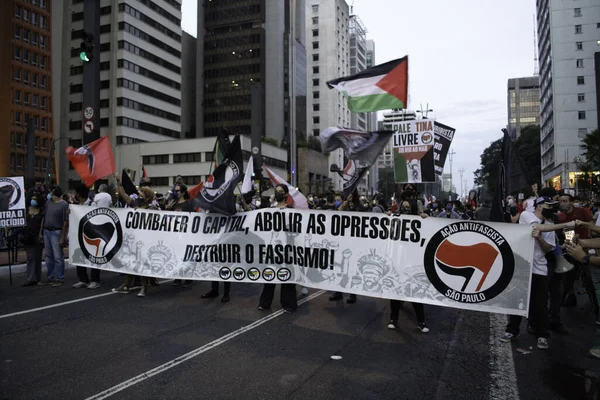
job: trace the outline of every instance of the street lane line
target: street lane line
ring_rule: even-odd
[[[507,323],[506,316],[497,314],[490,314],[490,334],[489,338],[490,360],[490,371],[491,383],[489,393],[489,399],[493,400],[506,399],[519,400],[519,393],[511,343],[505,343],[498,341],[504,332]]]
[[[178,357],[159,366],[103,391],[86,399],[87,400],[100,400],[105,399],[127,388],[137,384],[151,377],[159,374],[168,370],[216,347],[242,334],[254,329],[267,322],[278,317],[285,312],[281,309],[235,331],[221,337],[192,351]],[[325,293],[324,289],[298,301],[298,305],[305,303]]]
[[[111,292],[85,297],[73,300],[46,306],[30,309],[12,313],[0,315],[0,319],[26,314],[30,313],[44,310],[58,307],[71,304],[85,301],[112,295],[119,294],[111,291]],[[159,282],[160,284],[172,281],[173,280],[164,280]]]

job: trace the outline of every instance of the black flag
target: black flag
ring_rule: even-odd
[[[339,148],[343,149],[346,157],[352,160],[358,161],[371,166],[388,143],[394,132],[390,131],[369,132],[337,127],[332,127],[324,130],[320,133],[320,137],[323,153],[330,152]]]
[[[343,179],[343,189],[344,197],[347,198],[351,194],[352,194],[369,168],[367,167],[359,167],[358,163],[353,160],[349,160],[344,170],[342,175]],[[354,199],[355,201],[358,199]]]
[[[123,169],[122,174],[121,180],[122,186],[125,192],[128,196],[134,195],[139,195],[139,193],[131,179],[129,175],[125,169]]]
[[[199,201],[201,209],[212,212],[227,215],[231,215],[236,213],[236,208],[234,190],[237,184],[243,177],[243,161],[240,136],[236,135],[234,139],[229,146],[229,150],[223,161],[213,172],[208,178],[196,198]]]
[[[495,194],[490,215],[490,220],[496,222],[506,222],[505,213],[505,206],[504,202],[508,194],[513,194],[532,185],[531,180],[528,175],[521,159],[514,148],[512,140],[506,129],[503,129],[504,137],[503,136],[502,156],[497,177]]]

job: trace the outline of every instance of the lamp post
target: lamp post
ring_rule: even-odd
[[[61,140],[70,138],[62,136],[51,141],[46,167],[46,173],[44,181],[46,185],[50,185],[51,167],[52,165],[56,165],[53,162],[54,155],[55,149],[55,143]],[[56,180],[58,184],[59,182],[58,175],[58,171],[54,171],[56,172]]]

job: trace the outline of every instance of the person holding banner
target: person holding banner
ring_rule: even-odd
[[[399,210],[399,215],[420,215],[420,213],[416,201],[411,201],[414,196],[414,192],[410,191],[403,191],[400,196],[401,200]],[[388,324],[388,329],[395,329],[398,323],[399,313],[401,307],[402,309],[403,302],[398,300],[390,300],[390,320]],[[424,305],[420,303],[416,303],[412,303],[417,320],[417,326],[420,331],[428,334],[429,330],[425,322],[425,318]]]
[[[79,281],[71,287],[76,288],[81,288],[85,287],[91,289],[96,289],[100,287],[100,269],[96,268],[91,268],[91,283],[88,277],[87,268],[80,266],[76,267],[77,274]],[[76,199],[79,205],[91,205],[89,198],[89,189],[83,183],[79,183],[76,187]],[[107,194],[109,193],[103,192]]]
[[[554,214],[554,209],[558,202],[549,197],[539,197],[534,202],[534,213],[525,210],[521,214],[519,224],[532,225],[532,236],[535,240],[532,270],[532,277],[529,304],[529,321],[532,329],[537,338],[537,348],[544,350],[549,348],[548,340],[549,334],[549,318],[547,310],[548,296],[548,263],[545,255],[555,249],[556,239],[554,230],[563,228],[559,225],[548,224],[544,223],[552,221]],[[504,334],[499,341],[507,342],[518,338],[522,316],[510,315],[508,324]]]
[[[295,284],[281,284],[280,302],[286,313],[296,312],[297,308],[297,297]],[[269,310],[274,299],[276,285],[268,283],[263,285],[263,290],[260,297],[258,309],[261,310]],[[277,203],[274,208],[284,209],[287,208],[293,208],[293,206],[287,203],[289,192],[287,185],[279,184],[275,188],[275,199]]]
[[[27,256],[27,282],[22,285],[24,287],[35,286],[41,279],[42,255],[44,245],[40,239],[39,234],[43,220],[43,214],[40,212],[43,206],[42,199],[39,197],[41,192],[34,192],[29,201],[29,206],[26,223],[21,240],[25,248]]]

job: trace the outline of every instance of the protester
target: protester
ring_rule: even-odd
[[[281,284],[281,289],[280,300],[285,312],[289,313],[297,311],[297,301],[295,284]],[[270,309],[273,299],[274,301],[275,288],[276,284],[264,284],[262,293],[260,297],[258,309],[263,310]],[[287,199],[289,195],[289,190],[287,186],[279,184],[275,188],[275,198],[277,202],[275,208],[283,209],[288,208],[293,208],[293,206],[287,204]]]
[[[483,202],[479,208],[475,211],[473,216],[475,220],[484,222],[486,221],[490,221],[491,207],[490,199],[486,198],[483,201]]]
[[[43,219],[42,209],[43,201],[34,191],[29,201],[29,205],[26,223],[21,240],[25,248],[27,256],[27,282],[22,285],[24,287],[34,286],[41,281],[42,255],[43,249],[43,243],[39,234],[41,230]]]
[[[100,287],[100,269],[96,268],[91,268],[91,282],[88,277],[87,268],[80,266],[76,266],[77,274],[79,281],[72,286],[74,288],[81,288],[96,289]],[[89,205],[89,189],[82,183],[77,184],[75,189],[77,201],[79,205]],[[101,193],[108,194],[105,191],[96,195],[96,199]],[[105,202],[105,199],[101,198],[99,202]]]
[[[112,206],[113,201],[112,197],[108,192],[108,186],[105,184],[101,184],[98,188],[98,192],[95,196],[93,201],[93,205],[99,207],[108,208]]]
[[[46,257],[47,279],[37,283],[42,286],[51,285],[54,287],[61,287],[64,283],[65,264],[63,248],[65,243],[68,225],[68,203],[62,199],[63,192],[59,186],[54,186],[48,197],[45,207],[43,221],[43,231],[39,231],[44,243]]]
[[[196,208],[195,199],[191,199],[187,187],[182,183],[177,183],[171,193],[171,200],[166,207],[167,211],[186,212],[194,212]],[[182,284],[182,279],[177,279],[173,281],[172,286],[177,286],[182,285],[182,287],[187,288],[193,286],[194,280],[184,280]]]
[[[454,206],[453,202],[449,201],[445,201],[443,206],[444,210],[438,215],[439,218],[456,219],[462,219],[461,215],[454,210]]]
[[[578,220],[586,222],[592,222],[592,216],[589,210],[581,207],[575,207],[575,198],[569,194],[563,194],[559,199],[560,212],[558,214],[558,221],[562,223],[566,222],[570,222]],[[566,307],[575,307],[577,304],[577,298],[574,289],[574,284],[580,269],[580,264],[576,263],[574,269],[566,273],[564,279],[564,292],[566,296],[563,305]],[[589,239],[589,230],[581,226],[575,229],[575,234],[577,234],[580,239]]]
[[[414,193],[410,191],[405,191],[400,194],[401,201],[399,210],[401,215],[420,215],[416,201],[410,201],[413,197]],[[413,302],[412,304],[417,320],[417,326],[421,332],[428,333],[429,329],[425,321],[425,316],[424,305],[421,303],[417,303]],[[399,312],[404,302],[397,300],[390,300],[390,320],[388,324],[388,329],[395,329],[398,324]]]
[[[545,254],[551,252],[556,244],[556,238],[553,231],[541,232],[541,224],[552,220],[554,212],[553,208],[558,203],[548,197],[540,197],[534,201],[535,212],[523,211],[520,217],[519,224],[534,225],[531,236],[535,239],[534,246],[532,277],[529,305],[529,321],[533,332],[537,338],[537,348],[542,349],[548,349],[549,325],[549,320],[547,312],[548,290],[548,269]],[[504,335],[500,340],[506,342],[516,339],[519,334],[522,317],[511,315]]]
[[[355,189],[354,192],[349,195],[345,202],[342,203],[339,208],[339,211],[351,211],[355,212],[358,211],[358,193]],[[338,301],[343,300],[343,292],[336,292],[328,298],[331,301]],[[356,303],[357,299],[356,294],[350,294],[347,300],[347,304],[352,304]]]

